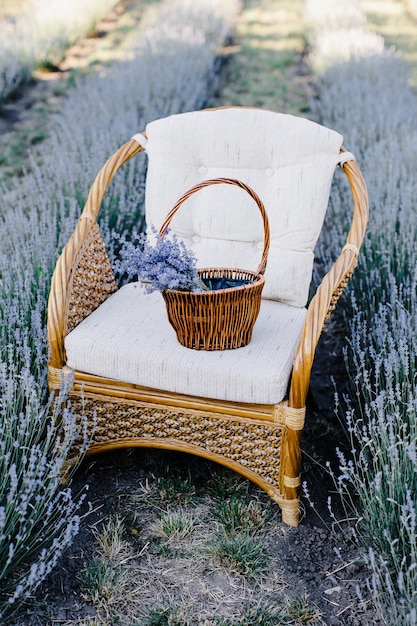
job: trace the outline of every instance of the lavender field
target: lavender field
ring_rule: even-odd
[[[75,77],[48,126],[48,137],[29,153],[21,176],[1,180],[0,224],[0,622],[16,626],[56,624],[94,626],[116,624],[206,626],[331,624],[351,626],[417,624],[417,392],[416,388],[417,212],[417,97],[415,81],[401,52],[388,46],[366,18],[367,2],[328,0],[227,0],[165,0],[149,2],[122,59]],[[142,473],[127,487],[120,472],[111,510],[103,493],[99,513],[88,515],[88,492],[61,485],[59,476],[72,443],[79,434],[71,409],[62,410],[62,398],[49,400],[47,386],[46,305],[54,263],[76,224],[91,183],[106,158],[150,120],[220,102],[271,107],[310,117],[344,134],[344,145],[354,153],[368,184],[371,219],[358,267],[330,328],[343,353],[343,388],[336,387],[327,407],[340,418],[340,450],[329,440],[329,458],[337,458],[325,471],[333,484],[331,502],[315,503],[326,519],[315,527],[309,519],[308,484],[304,496],[307,526],[297,534],[284,530],[270,502],[245,483],[206,466],[176,467],[174,478],[171,459],[143,461]],[[46,36],[35,43],[27,33],[28,14],[1,20],[0,103],[19,87],[40,60],[56,63],[66,46],[87,31],[116,2],[77,4],[76,22],[64,35],[50,5],[50,26],[34,29]],[[116,260],[118,236],[142,225],[145,164],[140,158],[124,166],[111,185],[101,209],[100,226],[112,262]],[[318,273],[329,266],[337,255],[347,224],[348,189],[338,176],[333,188],[326,226],[317,248]],[[241,49],[222,71],[219,90],[219,51],[236,25],[235,40]],[[415,1],[382,0],[386,9],[394,3],[416,36]],[[268,50],[273,61],[263,83],[256,61]],[[65,600],[58,588],[71,576],[75,579]],[[295,568],[301,553],[306,553],[305,572]],[[281,100],[267,90],[271,84],[282,89]],[[80,472],[92,476],[103,460]],[[131,468],[137,461],[127,455],[120,463]],[[354,572],[348,579],[333,573],[339,569]],[[59,42],[59,56],[48,55]],[[82,535],[86,552],[76,543]],[[31,50],[17,49],[20,40]],[[6,33],[22,33],[22,40]],[[291,577],[285,559],[292,562]]]
[[[359,521],[351,530],[370,569],[370,583],[383,624],[417,624],[417,540],[416,369],[416,255],[417,129],[415,123],[417,112],[416,93],[409,84],[409,67],[393,49],[387,49],[382,38],[371,32],[356,2],[344,3],[343,8],[336,2],[328,2],[325,11],[317,0],[308,0],[306,9],[312,47],[311,62],[316,78],[319,96],[318,113],[323,123],[339,130],[361,164],[369,190],[371,219],[359,269],[355,277],[346,316],[349,331],[345,354],[351,392],[343,412],[352,445],[351,458],[341,457],[336,486],[345,500],[348,514]],[[347,190],[340,190],[333,200],[334,230],[323,243],[323,257],[332,249],[345,223],[341,202]],[[343,45],[338,53],[335,43],[343,39]]]
[[[13,3],[9,0],[5,0],[0,7],[0,103],[10,97],[24,83],[30,80],[33,70],[40,65],[54,66],[63,58],[66,48],[93,29],[96,24],[116,4],[116,0],[94,0],[74,1],[65,5],[65,10],[60,0],[32,0],[28,2]]]

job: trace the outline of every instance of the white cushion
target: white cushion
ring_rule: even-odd
[[[159,229],[168,212],[185,191],[200,181],[218,177],[237,178],[253,188],[265,205],[270,220],[271,242],[263,297],[282,301],[295,306],[305,306],[311,281],[314,247],[321,229],[329,197],[331,182],[342,142],[340,134],[303,118],[250,108],[227,108],[218,110],[184,113],[151,122],[146,129],[149,160],[146,187],[146,216],[148,227],[153,224]],[[183,204],[173,219],[172,228],[196,254],[199,267],[238,267],[254,271],[259,263],[263,245],[263,230],[261,217],[255,202],[241,189],[227,185],[218,185],[199,191]]]
[[[160,293],[146,294],[138,283],[130,283],[114,294],[71,332],[65,339],[68,366],[74,369],[133,384],[185,394],[249,403],[274,404],[280,402],[285,396],[297,345],[305,318],[306,310],[277,302],[264,300],[254,328],[252,340],[247,346],[235,350],[217,351],[197,351],[183,347],[177,340],[175,332],[168,322],[164,301]]]

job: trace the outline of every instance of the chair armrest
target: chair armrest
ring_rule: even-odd
[[[109,184],[117,170],[126,162],[142,150],[142,146],[132,139],[119,148],[107,161],[98,174],[91,188],[84,208],[74,231],[59,257],[53,274],[48,304],[47,334],[50,353],[49,360],[50,371],[60,370],[65,364],[64,336],[113,292],[117,289],[112,271],[96,221],[101,203]],[[87,300],[84,293],[80,293],[80,276],[89,282],[90,288]],[[87,255],[93,256],[90,264]],[[94,294],[89,293],[94,289]]]
[[[367,188],[359,167],[354,161],[348,161],[341,166],[349,181],[354,202],[352,223],[347,238],[346,243],[336,261],[330,270],[324,277],[309,305],[303,330],[296,354],[293,370],[289,398],[289,406],[302,409],[305,405],[316,347],[325,323],[334,309],[357,263],[358,254],[363,241],[369,213]]]

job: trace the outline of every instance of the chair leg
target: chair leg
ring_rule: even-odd
[[[298,527],[299,523],[300,509],[300,498],[295,498],[291,500],[281,500],[279,504],[281,509],[282,515],[282,519],[283,523],[293,527]]]
[[[286,449],[283,455],[285,462],[285,473],[283,479],[285,498],[281,506],[282,510],[282,517],[284,522],[292,526],[298,526],[299,518],[299,504],[300,506],[299,492],[301,481],[300,471],[301,469],[301,435],[302,431],[300,429],[296,430],[288,427],[286,441]]]

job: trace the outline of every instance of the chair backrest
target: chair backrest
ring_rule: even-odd
[[[327,206],[334,170],[340,159],[342,135],[307,119],[258,109],[231,107],[175,115],[149,123],[146,129],[146,148],[149,158],[146,188],[146,217],[148,228],[153,224],[158,230],[168,212],[183,193],[197,183],[211,178],[226,177],[238,179],[253,188],[265,205],[269,218],[271,233],[271,244],[265,276],[266,280],[263,297],[283,301],[294,306],[306,306],[311,279],[315,245],[321,230]],[[254,201],[240,189],[227,185],[218,185],[201,190],[184,203],[172,221],[171,228],[196,254],[199,267],[232,267],[255,270],[258,266],[263,246],[263,229],[261,217]]]

